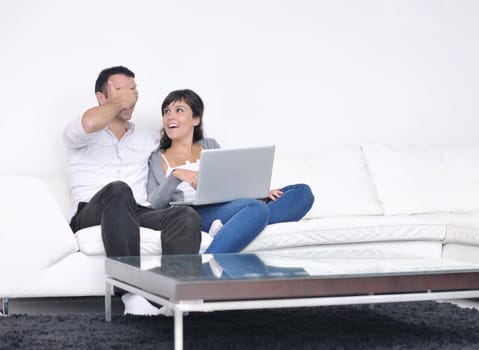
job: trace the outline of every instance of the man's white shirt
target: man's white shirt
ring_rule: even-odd
[[[133,123],[127,121],[127,130],[125,134],[120,140],[107,128],[90,134],[86,133],[81,124],[81,117],[68,124],[64,132],[64,141],[68,148],[68,171],[70,182],[70,195],[72,202],[72,216],[76,211],[79,202],[87,202],[104,186],[114,181],[123,181],[130,186],[137,203],[143,205],[150,205],[147,201],[146,185],[148,172],[148,160],[152,152],[158,148],[159,142],[158,138],[151,133],[136,130]]]

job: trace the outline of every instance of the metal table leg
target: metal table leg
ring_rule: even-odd
[[[107,322],[110,322],[111,320],[111,312],[112,314],[111,306],[111,302],[112,286],[107,278],[105,285],[105,318]]]
[[[8,305],[8,299],[7,297],[3,297],[1,301],[0,317],[1,316],[7,316],[9,312]]]
[[[175,308],[174,311],[174,349],[177,350],[183,350],[183,311],[179,310]]]

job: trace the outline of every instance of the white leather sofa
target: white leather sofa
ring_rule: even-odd
[[[303,221],[269,225],[244,251],[273,251],[279,254],[295,254],[302,257],[315,256],[338,250],[362,252],[379,256],[392,253],[452,259],[479,263],[479,145],[347,145],[322,148],[310,154],[282,154],[277,152],[271,187],[300,182],[309,183],[317,200]],[[104,295],[104,254],[99,227],[88,228],[74,235],[68,225],[69,208],[66,177],[39,176],[0,176],[1,209],[0,232],[0,297],[9,298],[44,297],[95,296]],[[146,229],[141,232],[141,254],[160,254],[160,233]],[[209,244],[209,236],[203,233],[202,250]]]

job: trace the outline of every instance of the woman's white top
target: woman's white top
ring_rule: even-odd
[[[193,163],[188,161],[183,165],[178,166],[174,167],[171,167],[166,157],[161,153],[160,154],[167,166],[167,168],[165,176],[167,177],[176,169],[184,169],[194,171],[199,171],[199,160]],[[183,192],[185,202],[186,201],[190,201],[194,200],[196,194],[196,190],[188,183],[183,181],[178,185],[177,189]]]

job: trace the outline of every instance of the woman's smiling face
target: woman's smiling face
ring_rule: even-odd
[[[175,101],[168,105],[163,111],[163,126],[167,135],[171,140],[188,138],[188,140],[192,140],[193,138],[194,127],[198,125],[200,121],[200,117],[194,116],[192,110],[189,105],[182,100]]]

